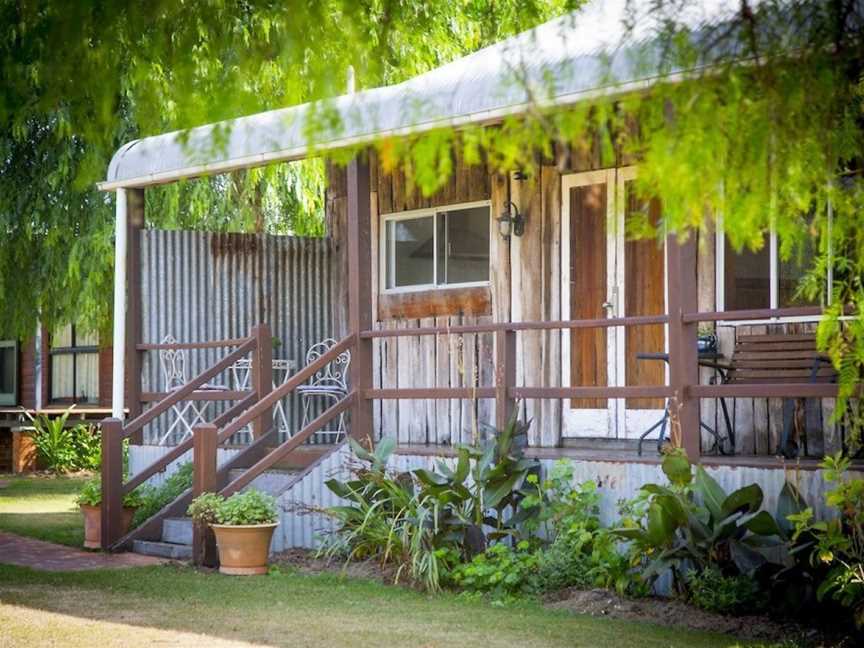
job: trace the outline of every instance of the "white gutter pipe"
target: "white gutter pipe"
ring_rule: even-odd
[[[125,359],[126,317],[126,270],[127,248],[127,190],[121,187],[116,189],[115,240],[114,279],[113,334],[112,409],[112,416],[123,421],[124,415]]]

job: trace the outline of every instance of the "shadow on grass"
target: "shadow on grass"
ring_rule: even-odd
[[[739,645],[734,639],[632,622],[584,617],[546,609],[529,602],[502,607],[449,595],[429,596],[368,581],[344,579],[332,574],[311,576],[283,572],[255,578],[233,578],[176,566],[124,570],[53,574],[0,565],[0,603],[75,617],[106,624],[123,624],[132,642],[140,629],[199,634],[215,639],[262,645],[287,646],[449,646],[493,648],[500,646],[644,647],[663,646],[714,647]]]

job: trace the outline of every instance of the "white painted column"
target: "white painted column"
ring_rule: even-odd
[[[127,250],[127,196],[125,188],[117,188],[116,193],[114,282],[113,333],[112,412],[112,417],[124,420],[125,356],[126,330],[126,272]]]

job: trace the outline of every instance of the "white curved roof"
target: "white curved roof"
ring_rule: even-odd
[[[656,34],[660,20],[651,13],[631,24],[635,25],[628,34],[624,22],[633,16],[624,10],[628,0],[593,0],[579,10],[399,84],[355,93],[317,104],[306,104],[262,113],[179,132],[169,133],[133,141],[120,148],[111,160],[102,190],[143,186],[278,161],[300,159],[320,150],[333,149],[371,141],[382,137],[421,132],[444,126],[493,123],[508,115],[523,113],[531,106],[568,105],[604,94],[623,92],[653,84],[659,76]],[[675,20],[695,28],[727,19],[737,3],[706,0],[693,4],[688,16],[675,15]],[[340,128],[315,131],[311,142],[306,119],[324,107],[335,110],[340,117]],[[664,76],[678,74],[682,70],[665,70]],[[650,0],[634,4],[650,6]]]

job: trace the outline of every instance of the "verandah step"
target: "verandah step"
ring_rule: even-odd
[[[192,560],[192,546],[184,544],[177,544],[161,541],[139,540],[133,540],[133,551],[139,554],[152,556],[176,560]]]
[[[187,517],[167,518],[163,520],[161,538],[163,542],[174,544],[192,546],[192,541],[193,527],[191,518]]]

